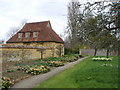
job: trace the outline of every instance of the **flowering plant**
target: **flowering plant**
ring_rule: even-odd
[[[1,78],[2,82],[2,88],[9,88],[10,86],[14,84],[10,79],[11,78],[5,77],[3,77]]]
[[[79,59],[77,59],[77,58],[73,56],[74,57],[68,57],[61,59],[61,61],[68,62],[73,62]]]
[[[55,67],[64,66],[64,63],[60,61],[48,61],[47,63],[51,66]]]
[[[29,66],[27,65],[23,67],[19,70],[25,71],[23,72],[29,73],[35,75],[37,75],[41,73],[45,73],[49,71],[50,69],[47,67],[42,65],[40,66],[35,65]]]
[[[99,58],[92,58],[93,61],[112,61],[112,58],[107,58],[101,57],[103,58],[97,57]]]

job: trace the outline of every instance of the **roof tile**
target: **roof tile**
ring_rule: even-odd
[[[39,42],[43,41],[41,42],[47,42],[45,41],[50,42],[56,42],[63,43],[64,42],[55,32],[52,28],[50,22],[51,21],[43,21],[45,22],[41,22],[27,23],[25,24],[22,29],[11,38],[6,42],[8,43],[23,42],[37,42],[35,41]],[[34,32],[38,32],[38,37],[37,38],[33,38],[33,35],[30,35],[30,38],[25,38],[25,32],[29,32],[33,33]],[[21,38],[22,39],[18,38],[18,33],[23,33],[23,37]],[[50,24],[50,28],[49,25],[48,24]]]

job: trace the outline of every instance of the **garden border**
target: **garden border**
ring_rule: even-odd
[[[23,80],[13,85],[11,88],[33,88],[33,87],[38,85],[42,82],[57,74],[68,68],[73,66],[74,65],[87,58],[88,57],[83,57],[85,58],[78,59],[77,61],[69,63],[63,66],[59,67],[56,68],[51,70],[51,71],[47,73],[34,76],[31,77]]]

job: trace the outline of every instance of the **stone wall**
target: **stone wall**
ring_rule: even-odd
[[[9,43],[10,45],[26,45],[26,46],[35,46],[35,47],[51,47],[52,48],[51,51],[44,51],[44,53],[46,53],[45,55],[45,57],[49,57],[50,55],[52,55],[51,57],[58,57],[64,55],[64,44],[63,43],[56,43],[56,42],[40,42],[40,43],[37,43],[37,42],[36,43],[34,42],[34,43],[27,43],[27,44],[24,43]],[[61,53],[61,55],[59,53]],[[46,52],[47,52],[47,53]]]
[[[23,60],[34,59],[38,59],[52,57],[58,57],[64,55],[64,48],[62,44],[54,44],[56,45],[51,45],[51,47],[40,47],[43,45],[39,46],[37,46],[33,45],[35,46],[29,45],[24,47],[20,47],[22,46],[22,44],[20,45],[19,43],[18,47],[15,43],[14,45],[12,44],[6,45],[8,44],[4,45],[4,47],[0,47],[1,56],[1,60],[5,62],[8,61],[17,61],[21,60],[25,61]],[[61,46],[61,49],[57,48],[58,46],[59,48],[59,45]],[[61,53],[59,56],[58,52]],[[15,46],[17,47],[12,47]]]
[[[93,57],[95,50],[93,49],[81,49],[81,54],[84,55],[92,55]],[[106,56],[106,52],[108,52],[104,49],[100,50],[98,50],[96,56]],[[117,52],[111,52],[110,51],[109,56],[117,56]]]
[[[37,50],[33,49],[26,49],[12,48],[3,48],[2,51],[2,60],[3,62],[10,61],[15,61],[24,60],[22,61],[29,59],[39,59],[40,58],[40,54]]]

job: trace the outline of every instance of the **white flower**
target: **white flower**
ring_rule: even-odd
[[[108,58],[100,57],[102,58],[99,57],[97,58],[92,58],[92,60],[96,61],[94,60],[100,61],[98,60],[103,61],[105,60],[106,61],[111,61],[112,59],[113,58]]]

